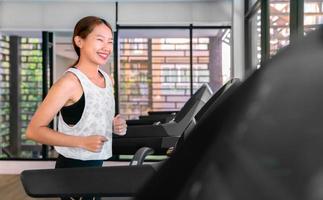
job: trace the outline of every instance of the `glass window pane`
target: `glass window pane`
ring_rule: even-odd
[[[290,28],[289,29],[290,19],[289,15],[290,13],[290,0],[270,0],[270,23],[269,21],[270,29],[270,54],[271,56],[276,54],[278,50],[285,46],[289,44]]]
[[[316,29],[318,26],[318,25],[323,23],[323,0],[304,0],[304,33],[305,35],[309,32]]]
[[[9,37],[5,35],[0,33],[0,146],[0,158],[6,158],[9,156],[6,154],[6,150],[5,148],[9,147],[9,142],[10,142],[9,138],[10,114],[10,110],[9,87],[10,85],[9,80],[10,76],[9,75],[9,66],[10,68],[9,59]]]
[[[255,15],[254,14],[250,20],[250,26],[251,34],[250,38],[251,46],[251,62],[252,68],[258,68],[260,67],[261,57],[261,9],[259,9]]]
[[[193,89],[194,93],[203,83],[208,83],[214,92],[218,89],[227,81],[232,78],[231,63],[231,54],[230,29],[194,29],[193,32]]]
[[[130,30],[120,30],[119,41],[119,63],[119,75],[120,79],[119,84],[119,102],[120,113],[124,115],[129,119],[135,119],[142,115],[147,115],[147,111],[160,111],[179,110],[190,96],[190,62],[189,39],[189,30],[183,29],[173,30],[175,29],[137,29],[139,30],[132,29]]]
[[[41,146],[33,141],[25,139],[25,132],[29,122],[35,111],[42,100],[42,61],[41,38],[29,38],[25,37],[20,40],[21,44],[20,49],[21,60],[20,75],[21,82],[20,89],[20,106],[21,134],[20,132],[22,138],[21,143],[22,146],[20,154],[18,157],[34,158],[41,157],[40,152]]]
[[[0,51],[0,74],[1,78],[0,83],[0,90],[1,100],[0,98],[1,113],[0,117],[1,123],[0,129],[1,153],[1,158],[41,158],[41,145],[26,139],[25,134],[26,129],[29,122],[39,104],[42,100],[42,55],[41,46],[42,42],[40,37],[35,36],[31,37],[27,37],[27,36],[11,38],[10,35],[28,35],[21,32],[19,33],[2,33],[0,39],[1,46]],[[10,46],[10,40],[16,39],[19,44],[17,51],[18,51],[17,59],[20,59],[20,66],[10,66],[10,48],[14,48],[14,46]],[[18,92],[14,96],[18,97],[18,119],[10,118],[11,109],[9,109],[10,101],[14,101],[14,99],[9,100],[10,93],[13,93]],[[10,90],[9,85],[11,79],[20,83],[18,91],[14,91]],[[10,74],[10,67],[18,67],[19,72],[18,76]],[[14,126],[18,126],[18,131],[10,130],[10,123],[14,123]],[[38,32],[33,35],[42,35]]]

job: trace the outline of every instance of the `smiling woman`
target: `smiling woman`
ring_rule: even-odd
[[[126,133],[126,125],[125,120],[118,115],[115,118],[115,104],[113,94],[113,86],[108,74],[99,68],[107,62],[107,61],[112,52],[113,44],[113,35],[111,27],[105,20],[94,16],[89,16],[80,20],[75,27],[73,37],[73,46],[78,57],[77,61],[64,74],[52,87],[32,118],[26,132],[28,138],[44,144],[53,145],[59,154],[56,163],[56,168],[84,167],[95,166],[102,166],[104,160],[109,159],[112,155],[112,133],[123,135]],[[59,111],[58,127],[58,131],[48,128],[48,124],[51,122]]]

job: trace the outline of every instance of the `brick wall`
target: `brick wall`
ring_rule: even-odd
[[[9,114],[10,110],[9,87],[9,54],[9,37],[4,35],[0,35],[0,143],[1,147],[0,149],[3,147],[8,146],[9,142]],[[3,154],[0,154],[0,157],[3,157]]]
[[[148,111],[179,110],[190,97],[190,47],[188,38],[154,38],[150,39],[144,38],[137,38],[135,39],[120,39],[120,46],[120,113],[124,114],[130,118],[136,118],[140,115],[145,115]],[[194,70],[193,74],[194,90],[198,88],[203,83],[210,81],[209,58],[209,38],[193,38],[193,56]]]
[[[25,132],[29,122],[31,118],[36,110],[38,105],[42,100],[42,58],[41,43],[41,39],[37,38],[21,38],[21,99],[21,115],[22,127],[21,131],[22,139],[22,144],[30,144],[34,142],[25,139]]]

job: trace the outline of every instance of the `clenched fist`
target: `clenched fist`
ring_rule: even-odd
[[[92,136],[87,136],[82,138],[82,140],[81,147],[89,151],[96,152],[100,152],[105,142],[109,140],[105,137],[101,135],[90,135]]]
[[[126,121],[118,114],[113,120],[113,132],[118,135],[124,135],[126,134],[127,126]]]

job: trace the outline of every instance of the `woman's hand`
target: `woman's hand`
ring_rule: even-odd
[[[113,132],[118,135],[125,135],[127,130],[127,126],[126,122],[120,115],[119,113],[113,120]]]
[[[100,152],[105,142],[109,140],[105,137],[101,135],[92,135],[90,136],[82,137],[81,143],[80,147],[89,151],[94,152]]]

